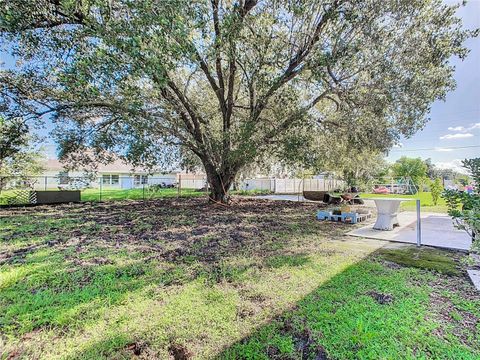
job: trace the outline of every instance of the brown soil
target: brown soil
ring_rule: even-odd
[[[83,253],[88,253],[89,247],[130,250],[142,254],[144,260],[161,259],[177,263],[187,263],[193,259],[204,264],[214,264],[224,257],[251,252],[261,257],[268,255],[284,244],[288,244],[289,236],[314,232],[334,230],[340,228],[347,230],[348,225],[313,221],[317,210],[321,205],[313,203],[302,203],[236,198],[231,206],[212,205],[199,198],[189,199],[163,199],[146,202],[138,201],[129,201],[104,203],[93,205],[85,204],[46,206],[18,209],[0,210],[0,218],[6,216],[20,216],[30,218],[33,223],[40,224],[45,221],[61,218],[76,220],[77,224],[74,228],[68,227],[49,228],[47,232],[41,225],[28,232],[13,232],[7,235],[10,239],[47,235],[51,238],[43,243],[28,244],[15,250],[0,252],[0,263],[21,262],[25,256],[42,248],[53,247],[58,248],[76,245],[77,251],[70,259],[75,265],[92,266],[108,263],[108,259],[98,258],[85,260],[74,257]]]

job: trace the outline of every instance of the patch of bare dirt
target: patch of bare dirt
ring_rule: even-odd
[[[469,283],[467,279],[463,277],[457,277],[455,282],[450,279],[443,279],[439,278],[436,282],[431,283],[432,290],[430,294],[430,305],[431,313],[430,317],[440,325],[435,331],[435,335],[442,338],[446,336],[445,328],[449,327],[455,336],[468,346],[472,345],[470,339],[477,339],[480,334],[478,330],[480,322],[480,318],[471,312],[457,306],[451,298],[445,294],[462,293],[462,298],[468,301],[476,302],[480,301],[480,296],[473,286]]]
[[[301,331],[295,328],[289,320],[284,319],[280,332],[287,334],[292,334],[295,346],[296,353],[299,354],[302,360],[308,360],[312,359],[319,360],[326,360],[330,359],[325,349],[321,345],[314,341],[314,337],[312,332],[308,326],[304,323]]]
[[[160,358],[154,353],[156,352],[152,351],[147,343],[142,341],[136,341],[125,346],[126,351],[132,358],[148,360],[157,360]]]
[[[88,260],[82,259],[82,254],[92,249],[104,249],[141,253],[144,259],[161,259],[171,262],[180,263],[194,260],[203,264],[216,263],[225,257],[250,252],[260,257],[268,257],[290,241],[296,241],[299,235],[324,232],[329,233],[338,229],[347,230],[347,225],[333,225],[316,221],[315,214],[320,205],[311,203],[284,202],[250,199],[235,199],[231,206],[221,206],[209,204],[203,199],[160,199],[147,202],[137,201],[103,203],[95,205],[85,204],[35,207],[12,211],[17,215],[28,216],[34,224],[39,225],[28,235],[36,236],[44,232],[41,225],[45,221],[50,221],[60,218],[74,218],[79,224],[69,228],[51,225],[56,230],[50,233],[51,237],[48,241],[12,251],[0,253],[0,263],[18,261],[27,255],[42,248],[49,247],[59,249],[77,244],[73,255],[78,257],[75,264],[79,266],[89,266],[107,264],[108,259]],[[5,216],[5,210],[0,210],[0,216]],[[26,234],[11,235],[15,238]]]
[[[378,304],[384,305],[392,303],[394,300],[393,296],[390,294],[385,294],[374,291],[371,291],[366,294],[368,295],[374,299]]]
[[[180,344],[171,344],[168,349],[174,360],[187,360],[192,358],[193,354],[184,346]]]

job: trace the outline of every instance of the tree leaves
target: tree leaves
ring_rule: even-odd
[[[47,107],[55,116],[59,140],[65,145],[73,139],[100,151],[113,151],[124,157],[138,161],[149,157],[143,153],[160,154],[162,146],[181,146],[182,152],[190,151],[221,178],[232,178],[231,172],[272,153],[288,155],[297,162],[308,157],[294,155],[322,139],[342,138],[342,149],[379,153],[390,148],[399,136],[410,136],[425,125],[431,102],[442,98],[454,86],[453,69],[447,62],[451,56],[463,57],[468,53],[463,42],[476,33],[462,29],[454,7],[445,5],[440,0],[422,1],[359,1],[317,0],[292,1],[270,0],[233,2],[171,0],[103,1],[31,0],[26,2],[14,0],[0,8],[0,28],[8,50],[12,51],[27,64],[9,74],[9,84],[21,86],[20,78],[36,85],[15,99],[25,104]],[[301,134],[310,141],[294,141],[295,134]],[[61,137],[76,131],[78,136]]]

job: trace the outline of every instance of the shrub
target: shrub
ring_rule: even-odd
[[[474,187],[473,192],[469,193],[465,191],[451,190],[446,190],[442,193],[447,203],[449,215],[454,219],[457,228],[465,230],[470,235],[474,241],[473,248],[478,250],[480,247],[479,234],[480,236],[480,158],[475,158],[463,161],[463,166],[469,170],[474,182]]]
[[[440,179],[438,178],[435,179],[435,180],[431,182],[430,187],[431,194],[432,198],[433,205],[437,205],[438,201],[439,198],[443,190],[443,186]]]

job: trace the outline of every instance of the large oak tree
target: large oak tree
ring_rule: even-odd
[[[463,43],[473,33],[463,30],[452,6],[443,5],[440,0],[191,0],[12,0],[1,3],[0,14],[2,42],[21,61],[15,69],[1,72],[2,95],[11,99],[9,111],[14,112],[27,105],[31,116],[51,115],[55,120],[64,156],[86,154],[82,149],[95,147],[97,155],[115,152],[136,163],[151,164],[157,162],[165,147],[195,154],[205,168],[214,201],[227,202],[229,188],[240,169],[268,154],[287,156],[307,153],[299,149],[322,143],[322,139],[339,139],[352,150],[385,151],[402,135],[410,136],[424,126],[431,102],[442,98],[454,85],[449,58],[453,55],[464,57],[467,53]]]

